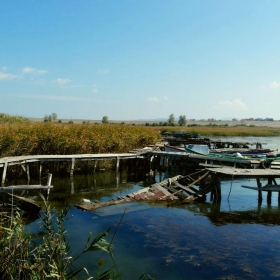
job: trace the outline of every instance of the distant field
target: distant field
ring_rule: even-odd
[[[195,124],[203,126],[204,125],[209,125],[209,123],[219,125],[223,125],[227,124],[230,126],[234,126],[239,125],[242,123],[239,121],[215,121],[211,122],[207,121],[187,121],[187,125],[190,125]],[[244,124],[248,126],[252,125],[257,126],[271,127],[280,128],[280,121],[245,121]],[[102,123],[102,121],[100,120],[75,119],[61,119],[57,118],[63,123],[67,123],[70,121],[72,121],[77,124],[81,124],[84,122],[88,122],[89,124]],[[143,125],[147,123],[151,124],[155,123],[159,123],[160,122],[152,121],[138,121],[130,120],[132,121],[114,120],[109,120],[110,123],[123,123],[128,124]],[[30,118],[30,121],[38,123],[38,122],[42,122],[45,120],[42,118]]]

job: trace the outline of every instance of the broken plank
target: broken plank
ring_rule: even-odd
[[[256,187],[246,186],[242,185],[241,187],[250,189],[254,190],[263,191],[269,191],[280,192],[280,185],[276,185],[268,184],[260,188]]]
[[[43,190],[53,188],[53,186],[49,186],[35,185],[16,185],[14,186],[0,187],[0,192],[9,192],[13,191],[30,190]]]

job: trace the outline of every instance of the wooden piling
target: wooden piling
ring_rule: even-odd
[[[7,170],[8,164],[8,162],[5,162],[4,168],[2,176],[2,181],[1,186],[3,187],[5,183]]]
[[[42,168],[43,168],[42,163],[43,162],[40,162],[39,169],[39,184],[41,184]]]
[[[30,180],[30,175],[29,168],[29,164],[26,164],[26,172],[28,183]]]
[[[260,178],[257,178],[258,193],[258,201],[261,202],[262,202],[262,189],[261,191],[262,185],[260,181]]]
[[[70,177],[73,177],[73,175],[75,164],[75,158],[72,158],[71,165],[70,173]]]
[[[118,156],[116,158],[116,172],[120,171],[119,170],[120,160]]]
[[[267,191],[267,204],[270,205],[271,204],[272,192],[273,191]],[[270,178],[268,178],[268,184],[272,184],[272,179]]]
[[[96,172],[97,164],[97,160],[94,160],[94,167],[93,172],[95,173]]]

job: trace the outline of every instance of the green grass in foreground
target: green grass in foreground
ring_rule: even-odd
[[[68,209],[67,205],[61,212],[52,213],[49,205],[45,200],[45,213],[40,213],[40,218],[42,226],[41,238],[26,232],[23,221],[19,213],[12,211],[9,213],[0,210],[0,279],[31,279],[35,280],[54,279],[76,279],[79,275],[86,279],[106,280],[121,279],[121,275],[116,266],[108,266],[102,258],[96,265],[94,278],[90,276],[86,268],[75,266],[75,261],[84,254],[89,254],[101,250],[107,253],[113,260],[113,256],[111,252],[113,239],[108,241],[110,228],[94,237],[89,233],[85,246],[77,256],[71,256],[70,244],[67,240],[66,231],[64,227],[64,223],[67,218]],[[143,280],[153,279],[148,274],[143,274],[138,279]],[[132,279],[137,279],[133,274]]]

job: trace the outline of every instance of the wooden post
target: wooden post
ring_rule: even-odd
[[[160,164],[159,164],[161,168],[163,165],[164,160],[163,156],[160,156]]]
[[[70,172],[70,177],[73,177],[74,168],[75,164],[75,158],[72,158],[72,160]]]
[[[221,182],[219,177],[217,175],[216,180],[216,193],[217,197],[216,200],[217,202],[221,202]]]
[[[26,171],[28,183],[30,180],[30,175],[29,168],[29,164],[26,164]]]
[[[119,186],[119,174],[120,173],[116,172],[116,188],[120,187]]]
[[[210,193],[210,201],[213,202],[214,198],[214,189],[212,189]]]
[[[1,183],[2,187],[3,187],[5,183],[6,178],[6,174],[8,165],[8,162],[5,162],[4,168],[2,176],[2,185]]]
[[[41,186],[41,182],[42,168],[42,162],[40,162],[39,171],[39,183]]]
[[[70,179],[71,190],[71,194],[74,194],[75,193],[74,188],[74,183],[73,176],[71,176]]]
[[[261,187],[262,189],[262,183],[261,185],[260,180],[261,179],[257,178],[258,192],[258,201],[261,202],[262,202],[262,192]]]
[[[93,171],[95,174],[97,165],[97,160],[94,160],[94,169]]]
[[[48,173],[47,186],[51,186],[52,174],[50,173]]]
[[[269,204],[271,204],[272,191],[267,191],[267,204],[271,205]],[[268,184],[272,184],[272,179],[270,178],[268,178]]]
[[[52,174],[50,173],[48,173],[47,186],[51,186]],[[47,200],[48,200],[50,192],[50,188],[48,189],[47,190]]]
[[[118,155],[116,158],[116,172],[120,171],[119,170],[120,160]]]

